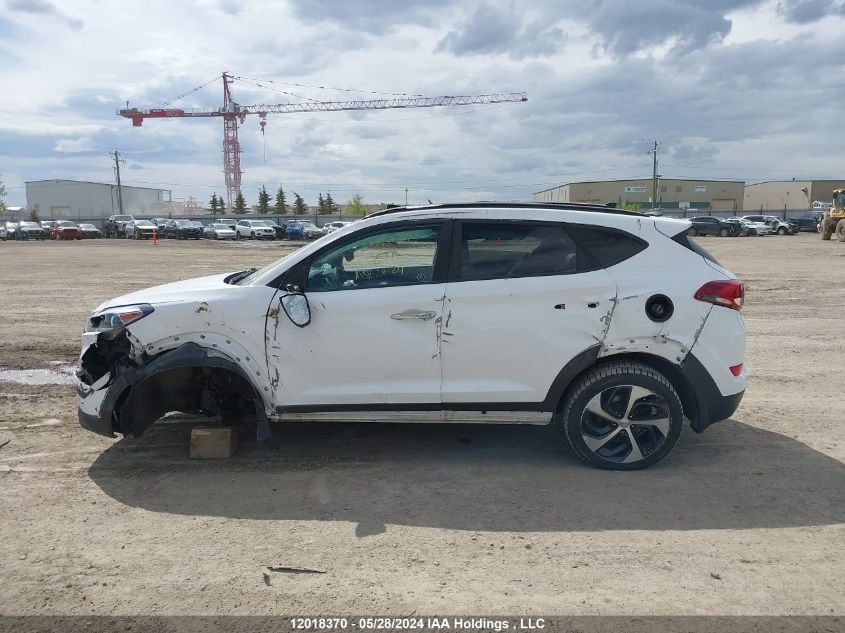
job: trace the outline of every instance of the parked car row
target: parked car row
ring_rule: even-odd
[[[9,239],[24,240],[44,240],[48,239],[59,240],[91,238],[101,238],[101,231],[92,224],[78,224],[68,221],[43,221],[39,222],[27,221],[14,222],[10,221],[0,228],[0,239],[5,240]]]
[[[285,225],[280,225],[269,219],[240,219],[222,218],[205,225],[198,221],[186,219],[155,218],[151,220],[136,220],[132,215],[114,215],[104,222],[104,231],[105,237],[117,237],[129,239],[151,239],[154,231],[157,239],[200,239],[204,237],[210,239],[264,239],[313,240],[344,227],[351,223],[337,221],[329,223],[320,229],[312,221],[294,219],[288,220]]]
[[[730,237],[772,235],[793,235],[799,232],[800,226],[797,222],[782,220],[774,216],[749,215],[739,218],[720,218],[712,216],[704,216],[689,218],[692,225],[688,232],[689,235],[711,235],[723,237]]]

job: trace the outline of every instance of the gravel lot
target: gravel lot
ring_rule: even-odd
[[[0,445],[0,522],[0,614],[323,614],[424,613],[824,615],[845,613],[845,399],[843,393],[842,317],[845,313],[845,245],[804,234],[794,237],[699,240],[746,283],[749,390],[734,418],[697,435],[688,430],[669,459],[646,472],[612,473],[585,468],[551,429],[459,426],[303,425],[277,428],[278,449],[246,440],[234,458],[220,462],[193,462],[186,459],[190,420],[172,416],[138,440],[112,441],[80,429],[72,386],[0,382]],[[109,297],[154,284],[267,263],[292,248],[278,244],[159,243],[102,240],[67,243],[0,243],[0,368],[41,369],[76,361],[80,328],[88,311]],[[270,563],[319,569],[326,574],[262,574]]]

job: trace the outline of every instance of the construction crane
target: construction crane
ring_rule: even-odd
[[[399,109],[490,104],[527,101],[526,92],[462,96],[399,96],[387,99],[341,101],[318,101],[313,99],[306,103],[292,103],[269,105],[240,105],[233,100],[231,86],[236,78],[225,71],[221,76],[223,83],[223,106],[218,109],[161,107],[144,109],[132,108],[120,109],[117,114],[132,121],[133,126],[140,127],[145,119],[223,117],[223,160],[228,206],[231,210],[241,187],[240,145],[238,139],[238,125],[244,123],[247,115],[259,115],[263,135],[267,114]],[[188,92],[184,96],[209,84],[205,84]]]

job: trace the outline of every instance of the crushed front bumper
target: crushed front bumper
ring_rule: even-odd
[[[86,381],[87,373],[83,366],[83,359],[90,348],[98,342],[99,332],[83,332],[82,337],[82,345],[79,366],[76,373],[77,378],[76,385],[78,400],[78,413],[80,425],[86,429],[105,436],[114,438],[116,436],[112,427],[112,412],[110,407],[107,412],[104,407],[110,388],[109,384],[111,377],[109,372],[90,384]]]

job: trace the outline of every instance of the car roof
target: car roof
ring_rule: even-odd
[[[369,218],[409,211],[440,211],[478,209],[523,209],[580,211],[649,217],[644,213],[603,205],[599,205],[576,203],[524,202],[472,202],[470,203],[450,203],[410,206],[403,206],[386,209],[369,214],[364,218]]]

